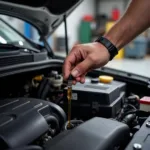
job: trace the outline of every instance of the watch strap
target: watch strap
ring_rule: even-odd
[[[106,47],[109,52],[110,56],[110,60],[112,60],[118,53],[118,49],[113,45],[115,44],[113,44],[106,38],[102,36],[98,38],[95,42],[99,42],[100,43],[104,46]]]

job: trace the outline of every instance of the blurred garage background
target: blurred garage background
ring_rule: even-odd
[[[131,0],[84,0],[82,4],[67,18],[68,34],[68,38],[69,48],[70,51],[74,44],[82,43],[86,43],[94,41],[98,37],[96,36],[102,35],[110,29],[113,25],[122,15],[126,9],[130,1]],[[150,65],[150,30],[148,29],[123,48],[113,61],[110,62],[106,65],[109,67],[121,70],[138,74],[146,76],[149,76],[150,72],[148,68]],[[7,16],[1,15],[0,17],[4,19],[5,21],[18,30],[28,38],[36,42],[40,42],[38,33],[36,29],[29,24],[18,19]],[[49,43],[54,51],[56,55],[62,56],[66,56],[65,47],[65,39],[64,24],[60,24],[62,25],[48,38]],[[0,43],[2,40],[0,37]]]

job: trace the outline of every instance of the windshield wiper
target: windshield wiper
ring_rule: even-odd
[[[0,43],[0,49],[4,49],[13,50],[25,50],[25,49],[29,51],[32,51],[38,53],[41,51],[33,48],[31,49],[23,47],[12,45],[14,44],[4,44]]]

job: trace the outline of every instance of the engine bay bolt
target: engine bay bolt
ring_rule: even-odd
[[[133,146],[134,150],[142,150],[142,145],[137,143],[136,142]]]
[[[150,128],[150,122],[149,120],[146,124],[146,127]]]

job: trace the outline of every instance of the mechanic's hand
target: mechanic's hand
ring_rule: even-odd
[[[76,82],[80,82],[83,83],[85,82],[85,76],[90,70],[98,68],[103,66],[107,64],[109,60],[110,56],[108,51],[102,44],[95,42],[94,43],[84,44],[79,45],[75,45],[66,59],[64,64],[63,71],[64,75],[64,79],[67,80],[67,79],[71,73],[75,79],[76,80],[72,83],[76,84]]]

